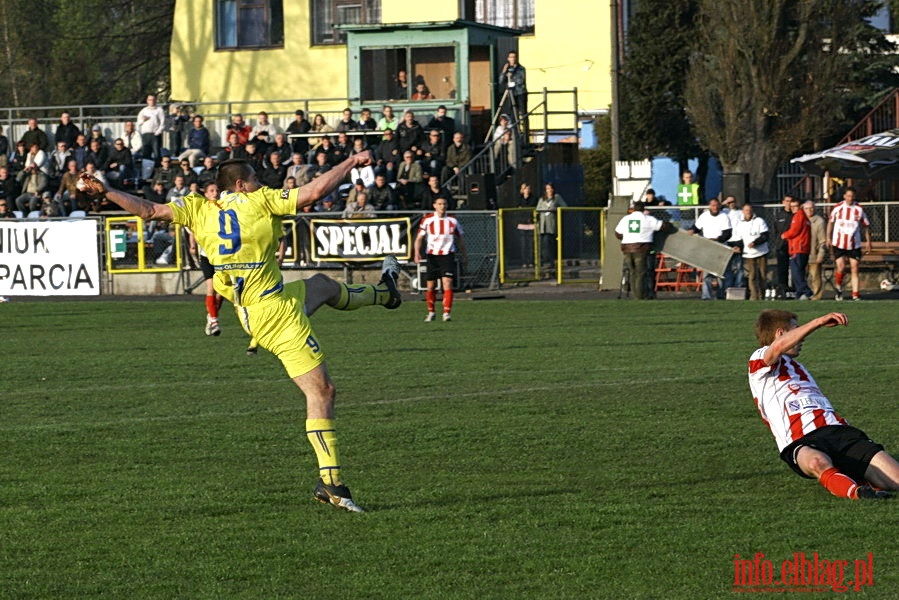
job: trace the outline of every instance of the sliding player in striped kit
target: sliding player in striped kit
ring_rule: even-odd
[[[832,250],[835,262],[836,301],[843,301],[843,283],[846,259],[849,258],[852,292],[852,300],[860,300],[858,266],[862,256],[861,229],[865,232],[865,253],[871,253],[871,241],[868,218],[861,206],[855,203],[855,188],[849,187],[844,192],[843,201],[835,205],[830,214],[827,227],[827,240]]]
[[[817,479],[831,494],[852,499],[883,499],[893,497],[892,491],[899,490],[899,463],[861,430],[851,426],[836,413],[805,367],[796,360],[806,337],[821,327],[847,326],[849,321],[843,313],[830,313],[799,326],[796,314],[781,310],[767,310],[762,312],[756,322],[756,335],[761,346],[749,359],[749,384],[760,415],[774,436],[782,459],[800,476]]]
[[[457,219],[446,215],[447,203],[445,199],[439,197],[433,202],[434,213],[427,215],[422,219],[415,242],[415,263],[421,263],[421,249],[423,238],[427,235],[427,285],[426,298],[428,314],[424,321],[430,322],[435,320],[436,282],[439,277],[442,281],[443,295],[443,321],[450,321],[453,298],[453,282],[456,273],[455,264],[455,253],[458,247],[462,254],[463,264],[467,263],[467,253],[462,235],[463,231]]]

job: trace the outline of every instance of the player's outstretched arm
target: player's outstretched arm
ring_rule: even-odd
[[[145,220],[159,220],[172,221],[174,216],[171,207],[166,204],[158,204],[136,196],[114,189],[109,189],[99,180],[87,174],[82,174],[77,187],[92,197],[105,196],[124,210]]]
[[[372,163],[370,151],[364,151],[348,158],[334,167],[324,174],[298,189],[297,206],[298,212],[305,206],[313,204],[336,189],[347,177],[353,168],[366,165]]]
[[[821,327],[848,326],[848,317],[842,313],[833,312],[814,319],[789,331],[785,331],[768,346],[764,356],[765,363],[770,366],[777,362],[781,356],[800,343],[809,335]]]

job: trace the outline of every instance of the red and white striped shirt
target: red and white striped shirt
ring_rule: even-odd
[[[457,219],[451,216],[445,216],[441,218],[432,213],[425,216],[421,221],[419,229],[419,235],[427,234],[427,254],[440,255],[447,255],[456,251],[455,241],[457,236],[461,236],[463,232],[462,228]]]
[[[861,247],[860,225],[869,226],[869,221],[862,207],[857,204],[848,205],[840,201],[832,210],[828,219],[833,225],[833,229],[831,243],[837,248],[848,250],[853,250]]]
[[[845,419],[836,414],[828,399],[824,396],[811,376],[799,362],[784,354],[772,366],[765,365],[764,356],[767,346],[755,351],[750,358],[748,372],[750,388],[759,413],[775,438],[779,451],[783,450],[786,446],[819,428],[830,425],[848,425]]]

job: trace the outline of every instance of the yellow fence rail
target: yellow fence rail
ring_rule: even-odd
[[[161,221],[146,223],[139,217],[124,216],[126,217],[107,217],[105,221],[106,261],[108,273],[145,273],[178,272],[182,269],[182,228],[178,225],[174,225]]]

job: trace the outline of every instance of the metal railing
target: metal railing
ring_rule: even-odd
[[[866,115],[840,140],[840,144],[858,139],[889,129],[899,128],[899,87],[884,98]]]
[[[513,157],[504,152],[496,152],[496,142],[492,140],[499,114],[503,109],[502,105],[498,106],[492,117],[491,124],[483,147],[475,153],[471,160],[460,168],[459,172],[452,175],[443,185],[449,189],[460,185],[467,175],[490,173],[501,175],[505,173],[511,168],[520,168],[523,157],[530,140],[522,140],[523,133],[520,127],[524,120],[533,118],[542,120],[543,126],[540,140],[547,143],[552,135],[559,135],[567,138],[571,137],[576,142],[580,133],[577,108],[577,88],[570,90],[550,90],[543,88],[541,101],[524,115],[512,118],[509,126],[513,132],[513,141],[517,147]],[[549,98],[553,96],[570,94],[573,99],[573,107],[569,110],[549,110]],[[572,117],[572,129],[550,129],[551,116],[568,115]],[[530,135],[534,137],[534,129],[530,128]]]
[[[558,235],[541,241],[536,211],[531,208],[452,212],[462,225],[469,258],[467,269],[462,273],[462,287],[494,289],[497,285],[552,279],[560,284],[597,282],[601,274],[601,264],[608,244],[618,244],[618,240],[605,238],[607,209],[595,207],[567,207],[558,209],[556,215]],[[187,255],[183,228],[173,228],[169,237],[152,235],[156,232],[137,217],[106,216],[101,214],[87,217],[101,221],[97,242],[106,275],[154,274],[179,272],[194,277],[197,267]],[[354,270],[379,268],[374,258],[369,264],[351,264],[339,261],[314,263],[311,245],[314,241],[309,233],[308,222],[310,218],[340,218],[340,213],[302,214],[284,221],[287,244],[283,265],[285,269],[312,269],[333,272],[341,270],[350,281]],[[871,238],[873,242],[899,243],[899,202],[863,203],[870,225]],[[681,228],[689,228],[706,206],[666,206],[648,208],[652,213]],[[783,207],[778,204],[755,206],[756,214],[766,219],[772,231],[775,216]],[[389,215],[410,216],[414,232],[419,220],[425,213],[421,211],[391,211]],[[826,218],[833,204],[822,203],[817,206],[819,214]],[[417,271],[411,260],[406,260],[405,271],[411,278]],[[182,282],[183,292],[193,289]],[[169,293],[179,293],[173,287]]]
[[[895,88],[874,107],[851,129],[841,138],[837,145],[866,137],[885,130],[899,128],[899,88]],[[780,197],[787,194],[796,195],[802,198],[823,198],[832,190],[824,190],[824,180],[820,176],[807,174],[797,165],[789,163],[779,169],[777,175],[777,188]],[[894,182],[875,180],[871,184],[873,194],[882,199],[894,196],[899,188]]]

